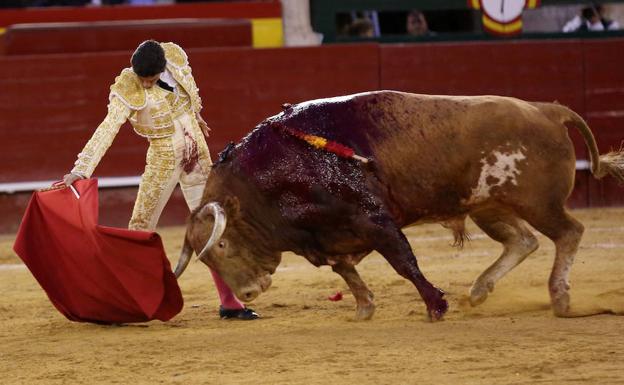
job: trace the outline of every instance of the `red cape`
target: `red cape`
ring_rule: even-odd
[[[141,322],[157,319],[164,321],[168,320],[180,312],[183,306],[183,301],[179,287],[163,248],[161,238],[155,232],[135,231],[98,225],[98,194],[97,179],[75,181],[74,186],[80,196],[79,200],[70,188],[65,188],[34,193],[30,201],[17,234],[14,249],[30,270],[57,309],[71,321],[113,323]]]

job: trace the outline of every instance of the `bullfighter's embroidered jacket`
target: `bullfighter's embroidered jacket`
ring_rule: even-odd
[[[182,48],[173,43],[161,43],[167,61],[166,69],[179,85],[173,92],[169,92],[157,86],[147,89],[143,87],[139,78],[130,67],[125,69],[116,78],[114,83],[110,88],[108,111],[107,115],[79,155],[72,172],[85,177],[90,177],[97,165],[112,143],[120,128],[126,120],[130,122],[137,134],[147,138],[152,146],[173,135],[175,128],[173,120],[184,114],[189,114],[195,119],[194,115],[202,109],[202,102],[186,54]],[[200,153],[205,157],[208,153],[208,149],[201,148]],[[158,147],[167,152],[172,152],[171,148]],[[201,136],[201,132],[194,121],[197,130],[196,135]],[[201,144],[205,143],[202,137]]]

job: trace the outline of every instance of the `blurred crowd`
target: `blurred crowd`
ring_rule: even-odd
[[[470,10],[461,10],[423,11],[414,9],[400,12],[385,12],[369,11],[345,13],[338,16],[336,22],[339,35],[345,37],[376,38],[386,35],[399,35],[419,37],[433,36],[439,33],[464,33],[477,32],[481,29],[480,12]],[[528,32],[584,32],[617,30],[621,28],[619,22],[610,17],[608,8],[598,3],[589,3],[573,6],[568,5],[565,14],[573,17],[560,20],[558,25],[549,30],[540,30]],[[526,13],[542,13],[542,19],[548,18],[552,11],[543,7]],[[570,8],[574,8],[574,16],[567,13]],[[550,23],[555,21],[550,19]]]
[[[377,12],[371,11],[350,14],[348,18],[343,19],[343,24],[339,26],[339,33],[343,35],[367,38],[380,37],[383,23],[388,14],[379,15]],[[393,18],[392,22],[396,24],[393,33],[406,34],[412,36],[424,36],[436,34],[430,30],[424,13],[419,10],[411,10]],[[396,25],[400,26],[397,31]]]

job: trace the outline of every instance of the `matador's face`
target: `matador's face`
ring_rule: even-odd
[[[152,88],[156,83],[160,77],[160,73],[149,77],[142,77],[137,75],[143,87],[147,89]]]

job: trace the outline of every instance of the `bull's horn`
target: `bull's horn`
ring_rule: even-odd
[[[191,258],[193,251],[187,236],[185,239],[181,254],[180,253],[180,258],[175,269],[175,274],[176,278],[179,278],[185,270]]]
[[[202,217],[206,215],[210,212],[214,218],[214,224],[210,238],[202,250],[198,255],[199,259],[219,241],[225,230],[227,221],[225,213],[222,207],[216,202],[210,202],[205,205],[200,211],[198,215]]]

